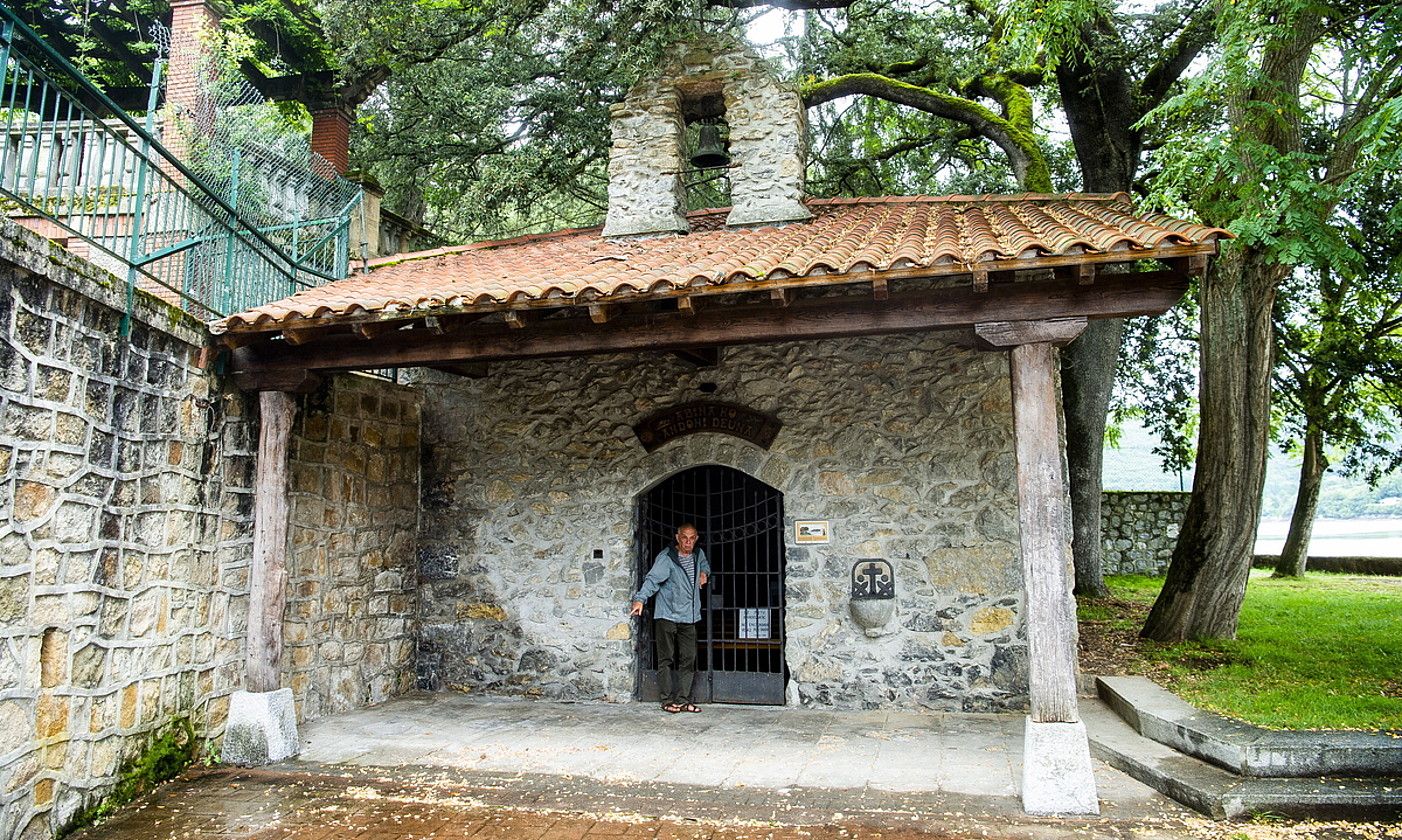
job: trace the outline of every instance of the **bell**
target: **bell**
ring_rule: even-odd
[[[731,160],[720,137],[720,130],[716,124],[706,123],[700,127],[696,152],[690,159],[691,164],[698,169],[707,169],[723,167],[730,165]]]

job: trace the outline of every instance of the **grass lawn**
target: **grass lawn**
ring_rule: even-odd
[[[1301,580],[1272,580],[1269,571],[1252,571],[1236,640],[1159,645],[1136,636],[1161,585],[1161,578],[1123,576],[1106,578],[1112,597],[1079,604],[1083,670],[1093,674],[1144,674],[1199,707],[1271,728],[1402,729],[1402,578],[1310,573]]]

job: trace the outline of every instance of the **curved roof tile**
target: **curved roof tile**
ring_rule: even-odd
[[[849,272],[938,270],[942,274],[976,265],[991,270],[999,260],[1098,255],[1133,259],[1162,247],[1212,245],[1229,233],[1155,212],[1135,213],[1126,194],[1108,195],[919,196],[810,200],[811,222],[735,230],[724,228],[725,208],[692,213],[690,235],[620,240],[603,240],[599,228],[569,230],[402,255],[371,262],[372,270],[228,317],[212,324],[215,331],[274,326],[312,318],[330,321],[353,314],[428,309],[444,306],[495,306],[550,299],[585,302],[622,298],[631,294],[782,279],[811,283],[813,277],[838,278]]]

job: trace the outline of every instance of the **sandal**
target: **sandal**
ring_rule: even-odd
[[[684,708],[682,705],[674,703],[667,704],[663,704],[661,708],[663,711],[671,714],[675,714],[681,712]]]
[[[679,711],[682,711],[690,713],[699,713],[703,710],[693,703],[688,702],[679,706]]]

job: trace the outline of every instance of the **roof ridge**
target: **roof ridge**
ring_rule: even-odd
[[[602,231],[602,225],[584,227],[568,228],[541,233],[526,234],[504,239],[484,240],[420,251],[406,252],[379,257],[368,260],[369,268],[376,268],[411,261],[493,248],[523,244],[576,235],[593,231]]]
[[[1112,193],[1033,193],[1029,192],[1009,194],[975,194],[887,196],[809,198],[805,200],[805,204],[828,206],[858,204],[950,203],[981,203],[1043,201],[1059,201],[1124,202],[1132,200],[1127,192],[1120,191]]]

